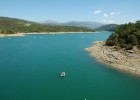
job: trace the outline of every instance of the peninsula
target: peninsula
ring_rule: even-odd
[[[90,52],[91,55],[101,62],[107,64],[108,66],[109,64],[111,68],[113,68],[133,74],[140,76],[140,21],[135,22],[137,23],[132,23],[124,24],[118,27],[114,33],[112,33],[106,41],[101,41],[94,43],[94,45],[92,47],[88,48],[85,49]]]

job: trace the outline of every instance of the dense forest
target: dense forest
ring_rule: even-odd
[[[82,27],[68,26],[51,26],[47,25],[34,22],[24,20],[15,18],[1,17],[0,18],[0,34],[8,34],[21,33],[25,33],[40,32],[93,32],[96,30],[87,28]]]
[[[133,48],[134,46],[138,47],[140,50],[140,20],[135,23],[130,23],[121,25],[116,29],[114,33],[110,35],[106,42],[106,45],[118,47],[116,48],[124,48],[128,50],[134,49]]]

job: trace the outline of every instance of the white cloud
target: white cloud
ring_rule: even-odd
[[[101,10],[98,10],[94,11],[94,14],[98,14],[102,12]]]
[[[111,12],[109,15],[111,16],[121,14],[120,12]]]
[[[104,20],[103,18],[102,22],[106,22],[105,18]]]
[[[108,13],[104,13],[104,17],[108,17],[121,14],[120,12],[109,12],[111,13],[106,14]]]
[[[106,24],[112,24],[116,22],[112,20],[108,20],[104,19],[101,21]]]
[[[104,16],[104,17],[108,17],[109,15],[105,13]]]
[[[112,16],[116,13],[112,12],[111,11],[110,16]]]

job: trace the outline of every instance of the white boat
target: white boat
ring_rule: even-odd
[[[61,72],[61,76],[60,74],[61,77],[65,77],[65,72]]]

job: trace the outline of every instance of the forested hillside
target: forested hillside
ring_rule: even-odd
[[[34,22],[24,20],[15,18],[1,17],[0,18],[0,33],[2,34],[6,34],[21,33],[37,32],[93,32],[96,30],[87,28],[82,27],[68,26],[52,26],[41,24]]]
[[[131,23],[120,25],[112,35],[109,35],[111,36],[107,39],[106,44],[110,46],[116,46],[118,48],[124,48],[129,50],[133,49],[134,46],[138,47],[140,50],[140,20],[135,23]]]
[[[115,29],[116,29],[120,26],[116,24],[107,24],[109,25],[104,25],[96,29],[98,31],[115,31]]]

